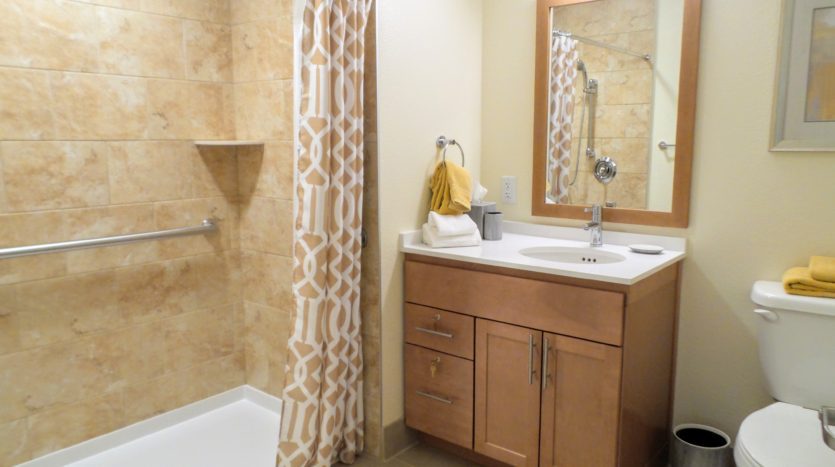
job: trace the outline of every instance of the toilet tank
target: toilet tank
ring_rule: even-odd
[[[756,304],[759,356],[770,394],[777,400],[818,410],[822,405],[835,406],[835,299],[788,295],[780,282],[759,281],[754,284],[751,294],[752,301]]]

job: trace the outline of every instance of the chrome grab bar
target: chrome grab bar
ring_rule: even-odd
[[[100,247],[158,239],[184,236],[215,232],[218,228],[214,219],[204,219],[199,226],[138,233],[61,242],[14,247],[0,249],[0,259],[6,259],[40,254],[61,252]]]
[[[421,327],[414,327],[417,331],[433,335],[450,339],[454,338],[454,335],[452,333],[448,333]]]
[[[419,390],[414,391],[419,395],[433,400],[447,404],[453,404],[453,401],[427,392],[425,392]]]
[[[832,428],[832,424],[835,424],[835,407],[827,407],[825,406],[820,408],[820,416],[823,440],[826,445],[831,449],[835,450],[835,432]]]

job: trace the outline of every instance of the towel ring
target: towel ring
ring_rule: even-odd
[[[444,163],[445,161],[446,151],[451,144],[457,147],[461,155],[462,163],[462,167],[465,166],[465,158],[463,149],[461,145],[454,139],[449,139],[442,135],[438,137],[436,141],[436,145],[439,149],[443,149],[442,159]]]

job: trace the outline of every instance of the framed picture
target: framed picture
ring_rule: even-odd
[[[774,106],[771,151],[835,151],[835,0],[784,0],[777,83]]]

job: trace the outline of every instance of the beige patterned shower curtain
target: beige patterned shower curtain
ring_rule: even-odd
[[[577,41],[569,37],[559,35],[555,35],[552,44],[550,62],[549,117],[548,166],[547,172],[549,189],[547,196],[553,203],[564,204],[570,202],[569,195],[570,184],[569,180],[571,160],[571,145],[574,104],[574,84],[577,74],[578,51],[576,51]]]
[[[364,35],[372,0],[306,0],[300,49],[302,86],[297,167],[293,286],[296,304],[288,350],[288,361],[279,449],[276,464],[282,466],[329,466],[337,461],[351,463],[364,446],[361,334],[359,305],[363,170],[363,113]]]

